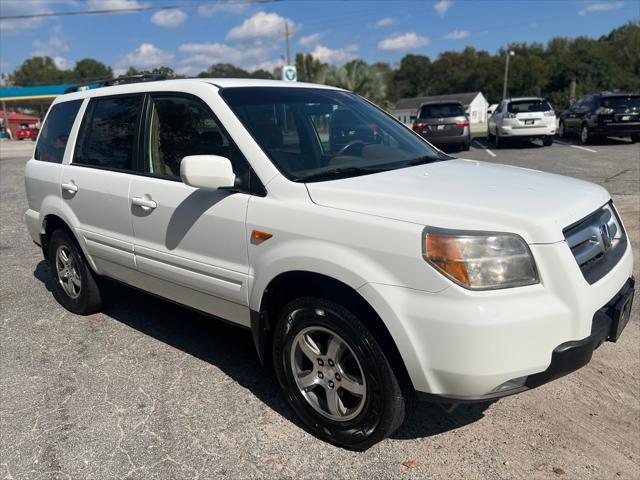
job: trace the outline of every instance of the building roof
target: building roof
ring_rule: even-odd
[[[64,94],[65,90],[77,84],[67,84],[65,85],[55,85],[37,86],[19,87],[9,86],[11,87],[4,86],[0,87],[0,101],[30,100],[33,99],[51,99],[63,94]]]
[[[40,119],[31,115],[30,115],[13,112],[7,112],[7,115],[9,122],[16,122],[23,121],[36,122]],[[0,109],[0,121],[3,121],[4,117],[4,111]]]
[[[482,92],[476,92],[459,93],[443,95],[408,98],[403,98],[397,101],[395,108],[397,110],[401,110],[416,109],[426,102],[443,101],[458,101],[466,107]]]

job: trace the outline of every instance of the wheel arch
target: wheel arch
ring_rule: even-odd
[[[342,281],[326,275],[309,271],[295,270],[281,273],[272,279],[262,293],[259,311],[251,310],[251,330],[256,349],[261,362],[266,363],[270,357],[274,330],[278,320],[277,316],[281,309],[292,300],[296,298],[307,296],[324,298],[339,303],[349,309],[361,319],[369,329],[385,353],[403,389],[413,387],[405,364],[394,340],[389,330],[380,316],[364,297],[355,289]]]
[[[97,271],[96,266],[92,258],[87,253],[84,245],[74,230],[65,219],[55,213],[50,213],[42,217],[41,246],[45,260],[48,260],[49,241],[53,232],[59,229],[67,231],[76,242],[80,249],[82,254],[87,261],[91,269],[95,272]]]

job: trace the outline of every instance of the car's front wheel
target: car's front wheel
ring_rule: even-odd
[[[558,130],[558,134],[559,138],[563,138],[562,139],[566,137],[566,133],[564,121],[563,123],[562,119],[559,123]]]
[[[590,143],[591,139],[591,137],[587,124],[583,124],[581,128],[580,139],[581,143],[585,145]]]
[[[53,283],[54,294],[59,303],[68,310],[74,313],[84,315],[96,312],[102,308],[105,291],[104,287],[100,288],[100,281],[88,265],[77,243],[68,231],[60,229],[53,232],[50,238],[48,246],[48,257],[49,267]]]
[[[356,315],[343,306],[321,298],[305,297],[290,302],[282,311],[274,335],[273,354],[275,369],[279,382],[290,405],[309,429],[320,438],[349,449],[364,450],[393,433],[401,424],[404,418],[404,399],[397,379],[381,348],[371,333]]]

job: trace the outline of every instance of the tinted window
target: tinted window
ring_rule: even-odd
[[[55,163],[62,163],[65,150],[69,134],[83,100],[75,100],[54,105],[48,115],[45,123],[39,137],[35,152],[34,158],[40,160]]]
[[[465,112],[464,108],[461,104],[457,103],[450,103],[446,104],[424,105],[421,109],[420,114],[420,118],[436,118],[447,117],[464,116]]]
[[[181,96],[166,96],[152,96],[150,100],[146,141],[146,171],[152,174],[180,179],[180,163],[185,156],[194,155],[217,155],[230,159],[235,173],[242,183],[248,184],[249,167],[241,153],[229,139],[208,108],[201,101]]]
[[[543,100],[524,100],[520,101],[513,101],[509,103],[508,108],[508,112],[518,114],[516,113],[536,112],[540,112],[551,111],[552,109],[551,105],[547,101]]]
[[[224,88],[221,94],[265,152],[284,174],[293,180],[326,179],[333,175],[346,176],[404,167],[417,160],[424,162],[442,160],[443,156],[397,121],[354,94],[335,90],[279,87]]]
[[[610,96],[608,97],[603,97],[601,102],[603,106],[607,108],[611,108],[617,111],[628,112],[635,112],[640,111],[640,96]]]
[[[133,170],[133,157],[137,120],[141,105],[142,96],[124,96],[99,99],[92,99],[89,105],[79,140],[74,162],[101,167],[123,170]]]

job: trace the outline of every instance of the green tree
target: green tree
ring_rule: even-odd
[[[65,73],[57,68],[52,58],[46,57],[33,57],[26,60],[15,70],[11,76],[11,82],[15,85],[19,86],[42,85],[47,85],[61,83],[65,81]]]
[[[295,59],[298,80],[304,82],[318,83],[323,79],[328,66],[327,64],[316,59],[310,54],[297,53]]]
[[[390,99],[395,101],[400,98],[410,97],[425,96],[431,94],[431,61],[428,56],[409,54],[402,58],[399,68],[393,72],[389,89]]]
[[[113,72],[111,68],[96,60],[88,58],[77,61],[74,68],[68,75],[70,81],[84,83],[97,80],[113,78]]]
[[[213,65],[205,72],[201,72],[197,77],[225,78],[249,78],[250,74],[245,70],[228,63],[218,63]]]
[[[259,69],[254,71],[250,74],[250,78],[259,79],[274,79],[274,76],[269,72],[263,69]]]
[[[386,98],[386,86],[383,72],[379,68],[369,65],[361,59],[355,59],[339,67],[330,67],[324,70],[324,81],[320,82],[346,89],[354,92],[376,103],[382,103]]]

